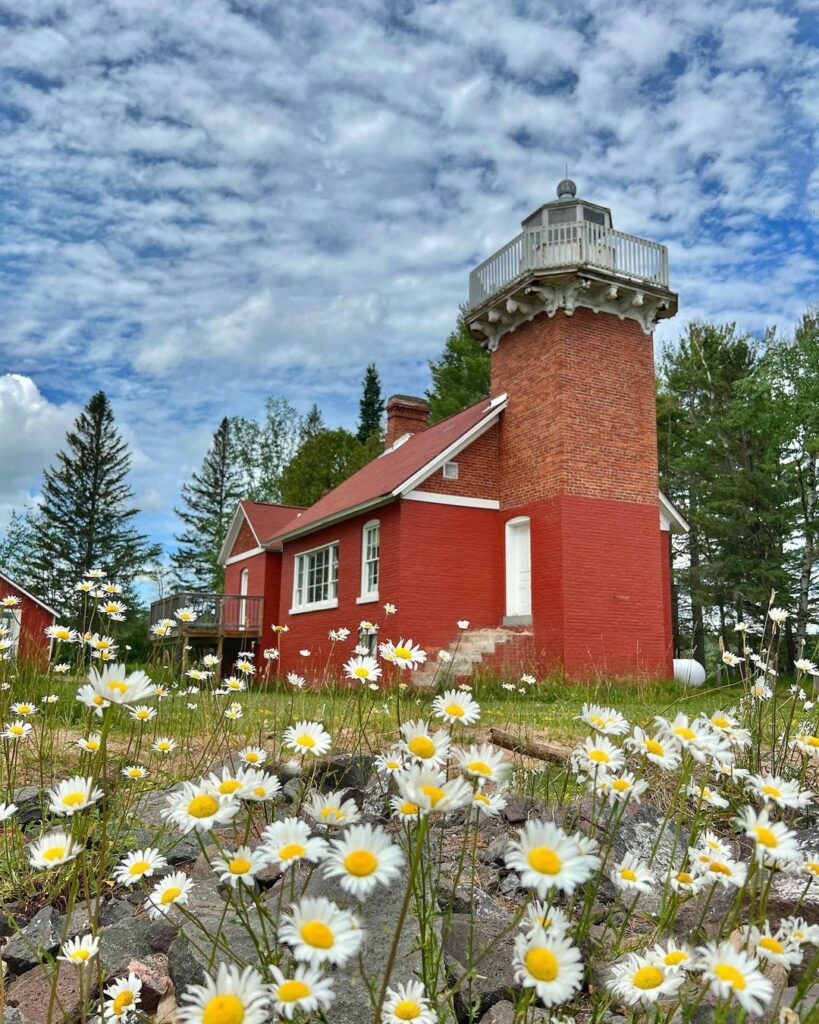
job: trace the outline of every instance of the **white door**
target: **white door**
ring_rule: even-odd
[[[528,517],[519,517],[506,522],[506,617],[522,617],[531,616],[531,560],[530,521]]]

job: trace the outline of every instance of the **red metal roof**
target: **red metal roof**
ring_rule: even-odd
[[[392,495],[394,491],[444,452],[484,419],[495,407],[499,413],[503,406],[486,399],[412,436],[397,447],[373,460],[348,479],[326,494],[317,502],[295,517],[285,526],[280,527],[278,535],[271,535],[271,540],[278,540],[296,532],[356,509],[360,506]]]
[[[260,543],[282,531],[287,524],[295,517],[298,512],[303,511],[303,507],[277,504],[271,504],[246,500],[241,500],[240,505],[249,523]]]

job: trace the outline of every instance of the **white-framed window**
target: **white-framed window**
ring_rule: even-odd
[[[359,636],[359,646],[366,648],[370,656],[376,656],[377,650],[378,627],[374,623],[364,622],[360,625]]]
[[[246,598],[248,593],[249,583],[249,568],[243,568],[240,573],[240,594],[239,629],[245,629],[247,625],[247,603]]]
[[[295,555],[293,598],[293,612],[314,610],[337,607],[338,589],[338,566],[339,546],[337,541],[333,543]]]
[[[457,462],[452,461],[444,463],[442,472],[444,479],[448,480],[457,481],[459,477],[459,467]]]
[[[14,660],[18,655],[21,626],[22,608],[18,606],[13,608],[5,608],[0,615],[0,621],[5,629],[0,630],[0,634],[4,640],[10,642],[11,646],[6,649],[6,655],[9,660]]]
[[[372,520],[364,525],[362,529],[362,537],[361,592],[359,603],[367,601],[377,601],[379,594],[380,539],[380,521]]]

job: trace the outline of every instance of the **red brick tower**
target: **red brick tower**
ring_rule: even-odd
[[[670,617],[667,534],[662,536],[658,481],[652,329],[657,319],[675,314],[678,299],[668,286],[666,247],[614,231],[609,209],[577,199],[572,181],[560,182],[557,200],[540,207],[523,222],[523,233],[471,273],[468,325],[492,352],[492,394],[508,394],[508,405],[501,422],[500,499],[506,549],[506,622],[531,623],[544,663],[561,665],[573,677],[601,673],[671,675]]]

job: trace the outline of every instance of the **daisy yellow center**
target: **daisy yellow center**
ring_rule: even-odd
[[[363,849],[353,851],[346,856],[344,862],[345,869],[352,875],[359,877],[364,877],[368,876],[374,872],[378,865],[377,858],[368,850]]]
[[[491,802],[489,798],[485,794],[478,792],[476,792],[473,797],[473,802],[480,803],[488,806]]]
[[[651,990],[660,986],[664,980],[664,973],[659,967],[652,965],[647,965],[639,969],[633,976],[632,981],[635,987],[644,990]]]
[[[769,785],[764,785],[762,788],[762,793],[767,796],[778,798],[781,796],[781,791],[776,787]]]
[[[160,901],[163,905],[168,905],[174,902],[181,894],[181,888],[174,886],[170,886],[162,894]]]
[[[123,681],[116,681],[110,681],[106,684],[108,689],[114,692],[121,694],[126,693],[129,688],[127,684]]]
[[[243,857],[237,857],[229,860],[228,867],[230,872],[237,875],[247,873],[251,867],[251,861]]]
[[[759,947],[775,954],[781,954],[784,949],[783,945],[779,941],[772,937],[764,936],[758,942]]]
[[[84,792],[80,791],[74,791],[76,792],[70,793],[63,797],[63,804],[68,807],[77,807],[83,804],[86,796]]]
[[[558,874],[561,868],[561,859],[555,851],[547,847],[535,847],[528,853],[528,860],[531,867],[536,871],[543,874],[555,875]]]
[[[230,795],[240,789],[242,784],[239,780],[234,779],[230,779],[222,782],[219,787],[219,792],[224,795]]]
[[[805,738],[805,742],[810,746],[814,748],[819,748],[819,737],[810,735]]]
[[[83,962],[89,959],[90,955],[89,951],[85,949],[79,949],[72,952],[71,959],[76,962]]]
[[[161,741],[157,743],[157,750],[162,751],[166,751],[170,750],[170,743],[167,741]]]
[[[149,861],[143,859],[134,862],[129,868],[129,874],[136,876],[150,870],[151,866]]]
[[[24,715],[29,714],[34,710],[32,706],[28,704],[18,705],[17,712]]]
[[[812,873],[819,876],[819,862],[808,861],[810,862],[806,862],[805,867]]]
[[[395,648],[394,649],[394,656],[400,659],[411,660],[412,658],[412,654],[411,650],[406,647],[400,646]]]
[[[140,720],[146,720],[150,718],[150,713],[147,709],[143,709],[136,712],[136,718]]]
[[[713,725],[718,728],[728,728],[731,726],[731,722],[726,718],[721,716],[717,716],[711,720]]]
[[[763,826],[756,826],[753,830],[760,844],[768,848],[775,848],[779,845],[779,841],[773,831]]]
[[[696,738],[696,733],[692,730],[686,727],[679,727],[674,730],[674,734],[685,740],[690,741]]]
[[[97,706],[101,706],[105,703],[104,698],[100,695],[94,695],[91,702]]]
[[[589,759],[594,762],[599,763],[608,763],[610,760],[610,756],[605,750],[599,749],[594,749],[589,752]]]
[[[315,739],[309,735],[306,734],[299,736],[296,740],[297,745],[307,748],[313,748],[315,745]]]
[[[90,740],[85,743],[87,749],[90,751],[95,751],[99,749],[100,745],[99,741],[94,740]]]
[[[589,719],[590,724],[594,725],[601,728],[605,727],[606,723],[602,717],[596,715],[592,715]]]
[[[692,875],[687,872],[679,872],[676,876],[677,881],[683,884],[690,884],[693,880]]]
[[[139,769],[129,769],[128,772],[129,777],[134,778],[140,778],[142,775],[142,771]]]
[[[626,881],[635,882],[637,881],[637,876],[633,869],[625,868],[620,871],[620,877]]]
[[[445,795],[443,790],[439,787],[432,785],[425,785],[421,787],[423,793],[430,801],[432,808],[436,807],[437,805]]]
[[[415,755],[424,759],[432,757],[435,752],[435,746],[432,740],[426,736],[418,736],[409,742],[409,750]]]
[[[385,767],[391,770],[397,770],[401,768],[401,762],[392,760],[391,761],[387,761]]]
[[[362,666],[355,668],[353,673],[356,677],[363,678],[368,678],[370,673],[366,667]]]
[[[735,990],[742,990],[746,988],[747,983],[745,978],[741,971],[733,965],[725,963],[719,963],[714,968],[714,973],[719,980],[728,984]]]
[[[688,957],[686,953],[682,951],[671,951],[663,958],[663,962],[668,966],[676,966],[688,959]]]
[[[133,1004],[133,996],[132,992],[127,990],[119,993],[113,1000],[113,1014],[118,1016],[122,1014],[125,1009]]]
[[[279,858],[282,860],[289,860],[304,856],[306,849],[302,844],[296,843],[289,843],[282,847],[279,852]]]
[[[631,788],[631,784],[627,780],[623,779],[616,779],[612,784],[613,789],[619,792],[624,792]]]
[[[259,786],[253,789],[254,795],[258,797],[262,797],[266,795],[266,790],[264,786]]]
[[[451,717],[460,717],[464,715],[464,709],[461,705],[455,704],[448,704],[445,709],[446,714]]]
[[[259,762],[259,755],[255,753],[248,753],[245,757],[246,762],[254,764]]]
[[[326,820],[331,817],[337,821],[341,820],[343,817],[342,811],[336,807],[327,807],[321,810],[321,816]]]
[[[66,850],[64,846],[54,846],[43,851],[42,856],[46,861],[53,862],[61,859],[65,856]]]
[[[219,807],[218,801],[212,796],[208,794],[202,794],[192,799],[188,806],[188,814],[193,817],[199,819],[203,819],[211,816],[217,812]]]
[[[530,974],[539,981],[551,982],[557,978],[559,971],[558,961],[554,953],[543,947],[536,947],[529,950],[525,955],[524,959],[526,967]]]
[[[492,769],[486,762],[480,761],[473,761],[468,763],[467,768],[471,773],[488,777],[492,775]]]
[[[726,875],[730,877],[732,873],[730,868],[725,864],[714,860],[709,866],[709,870],[714,873]]]
[[[405,815],[413,815],[418,813],[419,809],[418,805],[415,804],[409,801],[404,801],[401,805],[401,813]]]
[[[209,1000],[203,1010],[201,1020],[203,1024],[241,1024],[245,1017],[245,1007],[243,1001],[237,996],[233,994],[220,994]]]
[[[19,725],[10,725],[9,732],[14,735],[23,735],[25,731],[23,727]]]
[[[313,947],[321,949],[328,949],[332,947],[334,943],[334,938],[333,933],[329,926],[320,921],[308,921],[301,926],[300,933],[301,937],[306,944]]]
[[[278,999],[282,1002],[287,1003],[292,1003],[304,998],[308,997],[311,993],[309,986],[302,981],[298,980],[287,980],[278,987],[277,992]]]
[[[418,1017],[422,1011],[418,1003],[411,1000],[403,1000],[397,1003],[393,1011],[394,1016],[402,1020],[412,1020]]]

